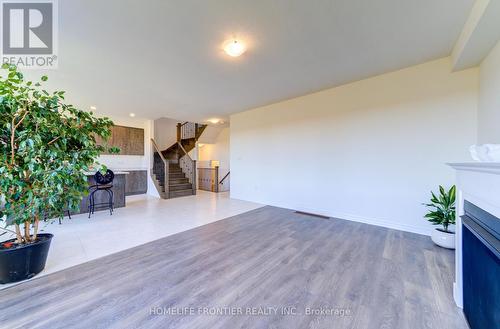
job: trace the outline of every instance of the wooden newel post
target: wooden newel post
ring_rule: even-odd
[[[219,166],[215,166],[215,181],[214,185],[215,184],[214,190],[217,194],[219,191]]]
[[[196,160],[193,160],[192,163],[193,168],[192,169],[192,183],[193,195],[196,195],[197,185],[197,179],[196,170],[197,172],[196,164]]]
[[[182,137],[181,138],[181,133],[182,125],[183,124],[179,123],[177,125],[177,141],[180,142]]]
[[[169,189],[169,162],[167,159],[164,163],[164,185],[166,198],[168,199],[170,198]]]

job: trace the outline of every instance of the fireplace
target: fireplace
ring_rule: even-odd
[[[500,219],[478,207],[465,199],[464,204],[464,214],[462,218],[462,256],[463,278],[463,306],[464,312],[471,329],[497,328],[500,323]]]

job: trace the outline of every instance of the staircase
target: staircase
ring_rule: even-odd
[[[172,145],[168,148],[162,151],[158,147],[152,138],[152,143],[155,149],[152,173],[152,177],[156,187],[161,197],[166,199],[191,195],[196,194],[196,161],[191,159],[188,153],[195,148],[196,143],[207,126],[189,122],[187,122],[177,124],[177,142]]]

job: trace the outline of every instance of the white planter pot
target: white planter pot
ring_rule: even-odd
[[[431,238],[434,243],[439,246],[444,248],[451,249],[455,249],[455,233],[442,231],[438,229],[434,229],[432,233]]]

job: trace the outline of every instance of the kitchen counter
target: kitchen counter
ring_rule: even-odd
[[[115,175],[126,174],[124,175],[129,174],[129,171],[122,170],[118,171],[113,170],[111,169]],[[95,171],[91,172],[85,172],[86,177],[87,176],[91,176],[96,175],[94,174],[98,171]]]
[[[120,208],[126,206],[125,192],[125,178],[129,173],[125,171],[114,171],[115,176],[113,182],[113,188],[112,186],[113,196],[114,208]],[[105,191],[99,191],[94,194],[95,199],[95,203],[101,203],[108,202],[108,193]],[[88,196],[84,196],[80,204],[80,211],[73,214],[88,213]],[[90,172],[86,174],[89,186],[95,185],[96,183],[94,177],[95,172]],[[107,210],[106,208],[100,209],[96,206],[96,211]]]

